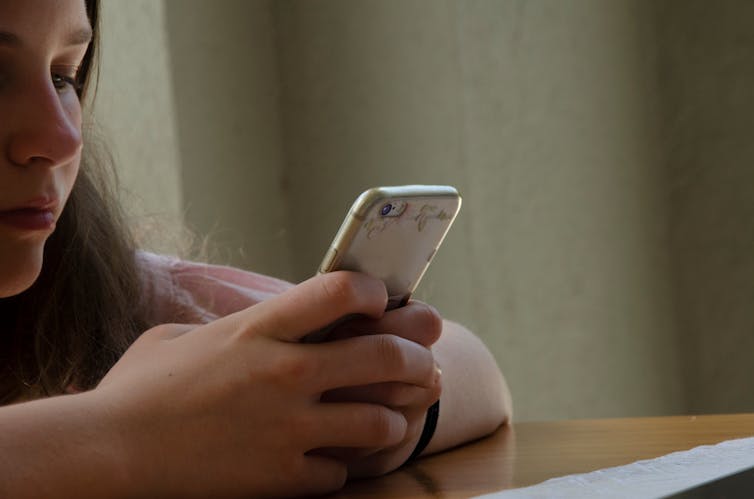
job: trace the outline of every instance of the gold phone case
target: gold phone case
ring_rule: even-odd
[[[363,272],[378,278],[385,283],[389,296],[389,309],[405,304],[416,288],[448,231],[461,206],[461,198],[455,188],[448,186],[420,185],[380,187],[367,190],[357,198],[336,235],[319,268],[320,274],[336,270],[349,270]]]

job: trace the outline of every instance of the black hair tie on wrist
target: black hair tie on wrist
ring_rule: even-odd
[[[406,463],[410,462],[418,457],[428,445],[435,432],[439,415],[439,407],[440,401],[438,400],[428,409],[422,433],[414,450],[407,460]]]

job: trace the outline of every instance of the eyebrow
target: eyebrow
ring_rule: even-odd
[[[3,45],[12,47],[16,47],[21,45],[20,39],[15,35],[11,33],[4,31],[0,31],[0,45]]]
[[[93,33],[90,27],[86,27],[75,30],[66,36],[66,45],[70,46],[77,45],[82,45],[90,43]],[[0,46],[19,47],[23,45],[22,40],[16,35],[10,32],[4,31],[0,31]]]

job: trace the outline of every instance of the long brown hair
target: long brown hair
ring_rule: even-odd
[[[0,383],[0,403],[62,393],[72,388],[83,390],[93,388],[146,326],[140,306],[140,287],[134,244],[117,201],[108,153],[91,137],[91,129],[84,127],[84,147],[79,175],[55,230],[46,243],[40,276],[30,288],[17,296],[0,299],[0,368],[4,370]],[[86,8],[94,34],[77,76],[77,91],[82,102],[96,77],[96,53],[99,31],[98,17],[99,9],[98,0],[86,0]]]

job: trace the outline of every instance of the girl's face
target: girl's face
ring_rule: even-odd
[[[77,176],[82,146],[81,127],[81,107],[74,84],[76,74],[92,35],[83,0],[0,0],[0,298],[15,295],[27,289],[37,278],[41,269],[44,243],[52,233]]]

